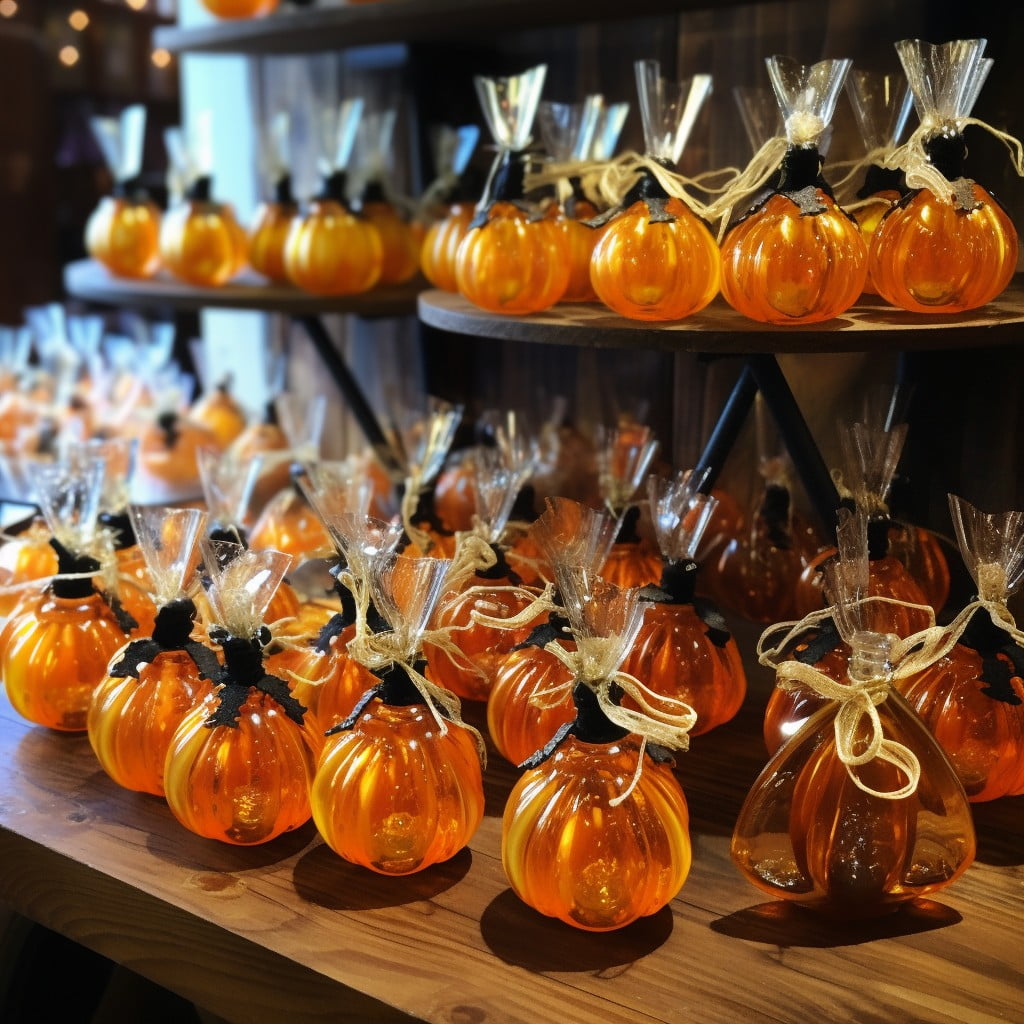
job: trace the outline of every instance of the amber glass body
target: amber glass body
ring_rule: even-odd
[[[359,294],[368,291],[380,280],[383,257],[383,247],[379,232],[369,220],[350,211],[331,198],[312,201],[307,211],[294,221],[287,239],[285,251],[285,266],[288,277],[298,287],[313,294],[328,295]]]
[[[455,270],[455,259],[458,247],[467,232],[474,213],[474,206],[470,203],[456,203],[451,206],[445,216],[431,224],[426,232],[421,249],[420,266],[424,275],[431,284],[440,289],[452,293],[458,292]]]
[[[360,211],[377,230],[381,239],[382,253],[379,284],[400,284],[415,278],[420,266],[421,239],[414,227],[396,209],[391,203],[384,201],[367,201]]]
[[[120,786],[132,790],[162,796],[165,759],[172,735],[186,714],[212,691],[213,683],[201,678],[192,658],[182,651],[161,652],[140,669],[138,678],[106,675],[93,691],[87,715],[88,738],[102,768]]]
[[[640,747],[633,736],[614,743],[590,744],[570,736],[541,764],[524,772],[508,796],[503,819],[501,856],[504,871],[515,893],[534,910],[586,931],[607,931],[623,927],[644,916],[653,915],[677,895],[689,872],[691,860],[687,805],[681,786],[669,766],[646,760],[636,785],[628,797],[615,807],[611,803],[634,776]]]
[[[631,588],[655,584],[660,580],[664,566],[664,561],[659,551],[645,540],[615,542],[611,548],[600,573],[604,579],[620,587]]]
[[[995,698],[984,692],[988,684],[981,678],[984,668],[982,654],[971,648],[957,643],[946,655],[924,671],[897,684],[909,703],[923,720],[947,755],[972,802],[981,802],[1015,794],[1024,763],[1024,684],[1005,655],[995,655],[1012,672],[1010,687],[1017,703]]]
[[[303,496],[292,487],[287,487],[270,500],[261,511],[249,532],[248,543],[254,549],[272,548],[292,555],[297,563],[311,557],[322,556],[333,552],[333,544],[324,524]]]
[[[545,746],[561,726],[575,718],[576,710],[572,698],[573,674],[557,656],[541,647],[531,645],[508,653],[501,661],[494,676],[494,681],[487,703],[487,723],[490,736],[500,754],[513,765],[518,765]],[[530,698],[542,694],[542,703],[533,703]],[[559,688],[563,691],[560,700],[557,693],[550,692]]]
[[[313,756],[302,727],[287,717],[274,700],[254,689],[242,706],[238,726],[208,726],[204,724],[217,705],[216,692],[186,714],[172,736],[166,757],[164,773],[165,796],[172,813],[186,828],[200,836],[236,845],[261,844],[304,824],[310,817],[309,790],[313,775]]]
[[[203,426],[211,432],[220,447],[225,449],[241,435],[248,425],[248,417],[242,407],[226,388],[217,387],[209,390],[192,405],[189,412],[189,419]]]
[[[773,757],[749,791],[737,820],[731,846],[732,859],[744,876],[762,892],[838,918],[857,919],[887,913],[908,900],[933,894],[953,883],[970,865],[975,855],[975,834],[970,806],[951,765],[923,723],[898,693],[892,692],[877,709],[885,737],[906,745],[920,760],[921,778],[915,794],[894,801],[867,794],[855,785],[835,753],[834,705],[822,709]],[[864,783],[879,791],[894,791],[907,781],[899,770],[877,758],[855,769]],[[856,745],[862,748],[868,742],[864,716]]]
[[[906,310],[925,313],[956,313],[982,306],[1002,293],[1016,272],[1019,238],[1009,215],[986,189],[974,182],[973,195],[977,206],[970,212],[938,200],[927,188],[912,193],[883,217],[873,235],[869,256],[870,275],[879,294],[890,304]]]
[[[112,274],[121,277],[142,279],[152,277],[160,268],[159,240],[161,220],[161,211],[151,200],[135,200],[109,196],[101,199],[87,221],[85,232],[85,247],[90,256],[104,265]]]
[[[443,735],[426,705],[392,706],[374,698],[351,728],[327,738],[312,787],[313,816],[318,828],[328,845],[343,859],[386,875],[407,875],[451,858],[467,845],[483,818],[484,798],[480,760],[474,740],[464,728],[450,723]]]
[[[862,237],[869,252],[873,236],[881,219],[901,197],[899,192],[894,189],[886,189],[867,197],[864,205],[858,207],[855,214],[859,225]],[[868,271],[863,290],[866,295],[877,295],[878,291],[873,282],[871,272],[871,263],[869,258]]]
[[[225,284],[247,265],[247,236],[230,204],[199,200],[187,200],[172,206],[164,215],[160,231],[160,254],[164,266],[173,275],[190,284],[207,287]]]
[[[138,457],[140,469],[163,483],[178,487],[199,485],[197,453],[202,448],[220,449],[215,436],[207,427],[184,416],[177,416],[173,431],[169,433],[155,423],[147,426],[139,438]]]
[[[940,541],[932,531],[909,524],[894,523],[894,528],[890,533],[890,551],[904,566],[910,576],[919,584],[927,602],[938,614],[944,608],[949,597],[951,581],[949,563]]]
[[[814,323],[827,321],[846,311],[861,295],[867,276],[867,249],[857,224],[820,187],[816,195],[825,212],[802,215],[801,208],[783,193],[775,193],[756,211],[730,228],[722,241],[722,295],[737,312],[755,321],[778,324]]]
[[[261,17],[273,12],[277,7],[280,0],[200,0],[204,7],[217,17],[225,19]]]
[[[674,220],[652,223],[647,202],[638,201],[606,223],[593,250],[590,269],[591,283],[600,301],[624,317],[648,321],[669,321],[682,319],[705,308],[718,293],[721,279],[721,259],[718,245],[707,224],[694,215],[682,201],[672,197],[665,205]]]
[[[586,302],[597,301],[598,296],[591,279],[591,265],[593,252],[603,232],[603,227],[589,227],[583,222],[597,215],[597,209],[586,200],[576,200],[570,204],[555,218],[562,230],[570,264],[569,282],[560,302]]]
[[[643,623],[621,669],[635,677],[657,694],[687,702],[697,714],[696,724],[690,731],[691,736],[700,735],[731,720],[741,708],[746,692],[746,676],[735,639],[731,636],[720,648],[709,638],[707,626],[691,604],[649,603],[645,609]]]
[[[472,521],[476,506],[476,500],[472,466],[467,460],[445,468],[439,475],[434,488],[433,502],[434,510],[444,529],[452,532],[469,529],[472,525]]]
[[[428,678],[461,698],[478,701],[487,701],[494,681],[494,674],[503,658],[517,645],[525,641],[534,627],[540,623],[542,616],[515,628],[502,628],[472,621],[471,614],[474,609],[493,618],[511,618],[525,609],[532,600],[527,594],[509,589],[472,594],[467,591],[474,587],[510,587],[510,582],[473,577],[465,586],[464,591],[442,597],[433,617],[432,628],[452,627],[450,638],[456,649],[450,654],[435,644],[424,643]]]
[[[468,231],[458,248],[455,261],[456,282],[459,293],[475,305],[488,311],[518,315],[542,311],[556,304],[562,298],[569,281],[569,260],[562,231],[556,222],[548,218],[531,219],[531,215],[511,203],[498,201],[489,208],[487,223]]]
[[[258,273],[275,282],[283,283],[289,281],[285,266],[285,248],[287,237],[293,223],[298,216],[298,205],[292,202],[267,201],[259,205],[248,228],[247,237],[247,252],[249,265]]]
[[[43,519],[38,518],[24,531],[0,544],[0,615],[8,616],[23,598],[33,593],[32,588],[23,586],[31,581],[43,580],[56,574],[58,570],[58,562],[56,553],[49,543],[51,532]]]
[[[104,677],[111,659],[128,639],[106,602],[97,593],[81,598],[61,598],[48,591],[22,602],[0,630],[0,670],[9,700],[16,711],[31,722],[61,731],[84,731],[92,691]]]

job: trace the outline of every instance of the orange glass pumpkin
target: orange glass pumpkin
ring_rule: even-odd
[[[470,529],[476,508],[472,461],[472,455],[470,454],[456,460],[451,460],[439,475],[433,489],[432,498],[433,507],[442,527],[450,532]]]
[[[379,284],[402,284],[415,277],[420,267],[421,240],[411,224],[401,216],[391,203],[381,200],[368,200],[361,205],[360,212],[377,230],[381,243],[381,264]]]
[[[214,287],[225,284],[247,265],[247,240],[245,231],[239,223],[232,205],[213,201],[209,196],[209,179],[200,179],[188,198],[171,206],[163,217],[159,235],[160,254],[163,265],[173,275],[190,284],[203,287]]]
[[[445,216],[433,222],[427,230],[420,250],[420,269],[430,283],[441,290],[453,293],[458,291],[455,272],[455,259],[458,247],[468,230],[474,215],[473,203],[455,203],[448,210]]]
[[[605,580],[624,588],[640,587],[656,583],[660,579],[664,563],[659,551],[648,541],[638,537],[634,540],[617,540],[612,546],[600,573]]]
[[[718,245],[706,223],[701,220],[678,198],[655,195],[637,200],[609,220],[593,250],[590,268],[591,283],[600,301],[623,317],[654,322],[680,320],[705,308],[718,293],[720,283],[721,259]]]
[[[835,719],[839,705],[834,701],[817,712],[773,757],[747,795],[733,831],[731,858],[746,878],[765,894],[848,920],[888,913],[904,902],[939,891],[955,881],[970,865],[975,855],[975,832],[964,790],[934,738],[900,695],[892,690],[875,709],[884,739],[904,745],[920,763],[920,778],[914,791],[893,799],[875,794],[903,792],[907,778],[899,768],[878,756],[850,769],[838,757]],[[868,714],[858,717],[850,750],[863,752],[871,738]],[[851,680],[861,656],[856,650],[851,659]],[[861,783],[876,792],[867,792],[850,778],[854,770]],[[871,674],[886,670],[875,664]]]
[[[198,493],[200,489],[198,465],[198,452],[205,448],[219,449],[215,436],[208,428],[177,411],[169,410],[158,415],[155,421],[147,425],[139,438],[138,457],[138,472],[172,489]]]
[[[161,212],[154,202],[144,199],[138,200],[106,195],[99,203],[88,219],[85,231],[85,246],[89,255],[100,262],[113,274],[120,277],[145,279],[153,276],[160,268],[159,238],[161,225]]]
[[[292,226],[299,214],[298,205],[293,199],[277,199],[260,203],[254,214],[247,231],[247,254],[249,265],[258,273],[275,282],[284,283],[289,280],[285,264],[285,250],[287,238]]]
[[[880,191],[875,191],[864,197],[863,204],[858,206],[855,213],[864,243],[869,253],[874,234],[881,220],[901,198],[902,193],[894,189],[885,189]],[[871,262],[869,257],[868,270],[863,290],[867,295],[878,295],[878,290],[873,281],[871,270]]]
[[[556,304],[563,296],[569,281],[570,268],[563,232],[553,220],[533,215],[511,202],[499,201],[493,203],[486,212],[484,222],[468,230],[456,253],[455,274],[459,293],[475,305],[488,311],[518,315],[540,312]]]
[[[938,614],[944,609],[949,598],[951,582],[949,563],[941,542],[935,533],[922,527],[894,521],[890,536],[890,551],[903,565],[907,572],[920,586],[927,602]]]
[[[189,640],[187,634],[169,643],[146,639],[128,646],[92,692],[87,718],[87,726],[90,743],[104,771],[118,784],[128,789],[162,796],[165,761],[172,736],[186,714],[200,703],[211,693],[220,666],[213,651]],[[161,608],[162,623],[177,614],[181,616],[180,628],[190,632],[195,607],[189,600]]]
[[[443,731],[400,667],[395,668],[371,697],[329,736],[323,749],[311,792],[314,821],[328,845],[342,858],[382,874],[406,875],[449,859],[466,846],[483,819],[484,799],[480,759],[474,739],[465,728],[450,722]]]
[[[50,543],[51,533],[43,518],[36,516],[26,530],[0,543],[0,570],[3,574],[3,584],[0,588],[0,615],[9,616],[22,598],[34,592],[35,588],[24,586],[32,581],[40,581],[38,590],[45,585],[45,581],[56,573],[58,568],[57,556]]]
[[[171,738],[164,769],[165,794],[169,808],[182,825],[198,835],[236,845],[262,844],[303,825],[310,819],[309,790],[314,771],[313,756],[301,725],[288,716],[275,698],[253,687],[239,708],[236,724],[218,722],[223,690],[218,690],[186,714]]]
[[[218,18],[226,19],[253,18],[266,16],[277,8],[279,0],[200,0],[204,7]]]
[[[21,601],[0,630],[0,672],[12,707],[31,722],[61,731],[84,731],[92,691],[106,674],[111,658],[129,639],[112,610],[94,588],[90,579],[54,579],[41,594]],[[61,574],[74,575],[99,571],[99,563],[86,556],[75,556],[58,548]]]
[[[307,209],[294,222],[285,245],[285,268],[289,279],[302,290],[319,295],[347,295],[365,293],[380,281],[384,252],[379,231],[369,220],[354,213],[336,199],[326,196],[312,201]]]
[[[226,449],[247,429],[249,418],[245,411],[232,394],[227,383],[222,382],[202,395],[192,406],[188,414],[190,421],[200,424],[211,432],[219,448]]]
[[[287,486],[265,505],[249,532],[248,543],[252,548],[272,548],[292,555],[297,563],[310,558],[320,557],[333,551],[331,539],[322,521],[301,492],[294,486]]]
[[[569,256],[570,268],[569,282],[561,299],[564,302],[586,302],[595,301],[599,298],[591,280],[591,266],[593,252],[603,232],[603,228],[590,226],[585,222],[596,216],[598,211],[592,203],[582,198],[574,198],[567,202],[561,215],[555,221],[561,226]]]
[[[509,794],[503,817],[501,854],[503,869],[515,894],[536,911],[587,931],[606,931],[621,928],[644,916],[656,913],[676,896],[688,876],[691,860],[687,805],[682,789],[669,764],[646,759],[633,789],[623,801],[613,804],[636,772],[640,749],[637,738],[613,727],[614,738],[566,736],[535,765],[527,767]],[[578,683],[576,694],[588,686]]]
[[[666,600],[647,602],[641,627],[622,665],[622,670],[636,678],[657,694],[685,702],[696,712],[697,720],[689,735],[697,736],[730,721],[740,709],[746,694],[746,677],[736,640],[729,632],[717,609],[704,602],[695,605],[694,590],[697,567],[693,562],[668,563],[659,582]]]

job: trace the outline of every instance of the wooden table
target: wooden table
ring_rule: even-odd
[[[486,773],[487,815],[470,848],[442,866],[405,878],[385,878],[344,863],[321,841],[311,825],[259,848],[236,848],[198,838],[177,825],[162,800],[121,790],[100,770],[84,735],[68,736],[29,725],[0,699],[0,901],[233,1021],[274,1022],[427,1020],[447,1024],[648,1024],[653,1021],[703,1024],[925,1022],[932,1024],[991,1024],[1024,1021],[1024,957],[1020,936],[1024,875],[1024,797],[976,806],[980,854],[968,873],[936,902],[925,902],[877,922],[835,926],[799,910],[768,902],[735,871],[727,855],[732,826],[744,794],[766,760],[759,727],[769,680],[757,669],[745,708],[732,723],[696,740],[677,768],[692,810],[693,870],[679,896],[661,912],[617,933],[586,934],[540,916],[514,897],[500,864],[500,815],[516,772],[494,753]],[[742,648],[749,651],[757,629],[740,630]]]

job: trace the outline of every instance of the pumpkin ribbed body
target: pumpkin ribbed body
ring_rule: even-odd
[[[719,647],[708,634],[708,628],[691,604],[650,603],[645,609],[643,623],[622,665],[622,670],[635,677],[657,694],[687,702],[698,716],[690,735],[697,736],[731,720],[741,707],[746,693],[746,678],[736,641],[732,636]]]
[[[450,724],[443,735],[426,705],[390,706],[374,698],[351,729],[327,738],[312,789],[313,818],[328,845],[343,859],[386,875],[410,874],[451,858],[468,844],[483,818],[484,798],[479,756],[472,736],[461,726]]]
[[[598,300],[598,296],[591,279],[591,264],[594,250],[602,235],[603,229],[586,226],[580,215],[593,216],[597,211],[591,208],[579,211],[573,216],[566,215],[560,216],[556,220],[563,233],[570,266],[569,282],[560,301],[567,302],[589,302]]]
[[[544,746],[564,723],[572,721],[577,713],[572,699],[573,675],[566,665],[543,647],[528,646],[509,653],[499,664],[487,703],[487,720],[489,733],[499,753],[514,765],[519,765]],[[537,696],[539,703],[530,699]]]
[[[799,206],[782,193],[772,195],[761,208],[730,228],[722,243],[722,296],[740,314],[759,322],[779,324],[814,323],[830,320],[847,310],[861,296],[867,276],[867,250],[857,223],[846,215],[823,190],[817,189],[817,198],[824,212],[803,215]]]
[[[298,207],[295,203],[264,202],[257,209],[247,232],[247,251],[249,264],[258,273],[275,282],[283,283],[289,281],[285,266],[285,247],[289,231],[298,214]]]
[[[179,488],[198,487],[198,451],[203,448],[220,449],[215,436],[207,427],[184,416],[177,416],[169,431],[156,423],[149,424],[140,436],[138,452],[139,471],[165,484]]]
[[[194,403],[189,412],[189,419],[201,425],[211,432],[220,448],[226,449],[243,433],[248,425],[248,416],[236,400],[223,388],[218,387],[211,390]]]
[[[473,204],[454,204],[444,217],[430,225],[426,232],[420,253],[420,267],[427,280],[437,288],[452,293],[458,292],[455,269],[455,260],[458,247],[468,231],[474,212]]]
[[[17,712],[33,723],[62,731],[84,731],[93,688],[105,677],[110,660],[128,639],[109,607],[98,594],[80,598],[62,598],[45,593],[22,602],[0,632],[0,671],[10,702]]]
[[[232,206],[228,204],[197,200],[179,203],[167,211],[163,218],[159,237],[161,258],[166,269],[175,276],[192,285],[210,287],[222,285],[232,278],[247,264],[247,241],[245,231],[238,222]]]
[[[139,201],[107,196],[101,200],[87,221],[85,232],[85,247],[90,256],[102,263],[112,274],[120,277],[144,279],[152,277],[160,268],[159,240],[161,220],[161,212],[154,202],[146,200]]]
[[[308,558],[320,556],[333,551],[332,541],[322,521],[305,499],[291,487],[280,492],[265,505],[249,532],[248,545],[255,549],[272,548],[290,554],[298,563]]]
[[[898,693],[892,692],[877,708],[884,736],[906,746],[917,756],[922,771],[916,792],[900,799],[886,799],[864,792],[852,781],[836,752],[834,704],[820,710],[771,760],[753,786],[739,814],[732,841],[732,858],[743,875],[764,893],[842,918],[863,918],[889,912],[906,901],[938,892],[956,880],[970,866],[975,854],[975,835],[970,806],[954,771],[926,727]],[[899,769],[877,758],[854,769],[865,784],[881,792],[894,791],[907,781]],[[868,737],[865,715],[859,725],[854,749],[863,749]]]
[[[893,189],[875,193],[866,199],[865,205],[857,207],[856,214],[862,237],[869,252],[874,233],[882,218],[900,198],[900,193]],[[869,258],[868,271],[863,290],[866,295],[877,295],[878,291],[873,282],[871,272],[871,263]]]
[[[674,219],[670,221],[652,222],[647,204],[640,200],[607,222],[593,250],[590,268],[591,282],[600,301],[624,317],[648,321],[669,321],[682,319],[705,308],[718,293],[721,277],[721,257],[717,243],[709,228],[678,199],[670,198],[665,208]]]
[[[541,913],[587,931],[605,931],[620,928],[660,910],[678,893],[688,874],[691,861],[687,803],[681,787],[668,765],[646,761],[635,787],[621,804],[612,804],[635,774],[640,745],[631,737],[612,744],[589,744],[569,736],[544,763],[523,773],[508,797],[503,819],[502,864],[512,888],[523,901]]]
[[[0,591],[0,615],[9,616],[23,599],[34,595],[46,584],[42,582],[58,572],[58,562],[56,553],[49,543],[51,534],[44,521],[40,519],[32,524],[26,531],[0,544],[0,571],[3,581]],[[38,589],[26,585],[32,581],[40,581]]]
[[[901,692],[929,729],[945,752],[972,802],[982,802],[1014,794],[1024,761],[1024,684],[1005,654],[995,655],[1011,676],[1005,700],[986,692],[990,685],[983,678],[985,667],[981,653],[958,643],[949,653],[921,673],[898,683]]]
[[[379,232],[370,221],[351,212],[334,200],[323,199],[311,202],[307,212],[295,220],[287,238],[285,250],[285,266],[288,278],[298,287],[312,294],[327,295],[359,294],[368,291],[380,280],[383,255],[383,248]]]
[[[400,284],[412,279],[419,271],[421,240],[411,224],[400,216],[394,206],[386,202],[371,201],[364,204],[360,211],[376,229],[380,237],[382,248],[381,270],[379,280],[380,284]]]
[[[531,219],[530,215],[511,203],[497,202],[491,206],[486,223],[468,231],[458,248],[455,261],[456,282],[459,293],[478,307],[494,312],[519,315],[542,311],[554,305],[562,298],[569,281],[569,262],[562,231],[550,218]]]
[[[185,715],[172,737],[165,762],[164,781],[167,804],[183,826],[198,835],[236,845],[261,844],[302,825],[310,819],[309,790],[313,775],[313,757],[301,726],[289,719],[272,699],[254,689],[243,704],[237,726],[218,725],[211,728],[204,724],[218,704],[216,691]]]
[[[212,691],[212,682],[202,679],[191,657],[181,650],[158,653],[154,660],[140,668],[138,678],[106,675],[93,691],[87,715],[87,726],[89,741],[103,769],[116,783],[127,789],[162,796],[165,761],[172,735],[186,714]]]
[[[641,587],[659,582],[664,566],[664,561],[659,551],[646,542],[625,541],[613,544],[599,574],[607,581],[624,588]]]
[[[956,313],[982,306],[997,297],[1008,285],[1016,269],[1019,242],[1015,226],[1001,206],[981,185],[973,184],[973,197],[978,206],[968,211],[940,201],[927,189],[913,193],[882,218],[873,236],[869,259],[872,280],[880,295],[890,304],[910,311],[926,313]]]

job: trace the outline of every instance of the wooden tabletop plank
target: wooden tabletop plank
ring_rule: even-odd
[[[500,866],[500,816],[517,772],[493,751],[486,775],[487,814],[469,849],[447,863],[405,878],[387,878],[347,864],[322,843],[311,824],[262,847],[240,848],[200,839],[178,825],[162,800],[121,790],[100,770],[85,736],[66,736],[31,726],[0,701],[0,900],[232,1020],[347,1021],[364,1019],[485,1022],[671,1022],[796,1024],[819,1018],[838,1024],[897,1019],[918,1024],[1018,1022],[1024,959],[1018,940],[1024,857],[1024,797],[978,807],[979,859],[941,898],[873,922],[840,925],[766,899],[737,873],[728,856],[732,823],[749,786],[766,762],[759,726],[770,679],[754,668],[749,699],[736,720],[695,740],[676,766],[690,805],[694,860],[690,877],[670,907],[619,932],[589,935],[538,915],[513,896]],[[467,717],[482,725],[482,707],[467,704]]]

